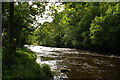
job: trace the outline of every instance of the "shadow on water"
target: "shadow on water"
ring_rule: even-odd
[[[65,48],[55,48],[51,47],[37,46],[29,46],[28,48],[32,50],[32,51],[39,52],[35,55],[37,55],[37,59],[36,61],[41,64],[47,63],[46,64],[50,65],[53,70],[57,72],[56,77],[60,77],[60,75],[64,75],[64,77],[67,76],[66,80],[68,79],[71,80],[116,80],[120,79],[120,58],[119,56],[115,56],[111,55],[111,56],[96,54],[98,53],[91,53],[87,51],[80,51],[75,49]],[[61,70],[65,69],[63,70],[70,70],[64,74],[62,74]],[[56,79],[54,80],[58,80],[60,79]]]

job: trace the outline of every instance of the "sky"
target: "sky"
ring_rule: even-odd
[[[45,7],[45,11],[43,15],[42,16],[44,17],[38,16],[36,16],[36,20],[32,25],[32,26],[37,27],[39,28],[40,26],[39,27],[37,23],[43,24],[45,22],[52,22],[53,20],[52,16],[53,17],[54,16],[47,15],[53,13],[53,11],[50,11],[49,7],[52,6],[56,6],[53,8],[57,9],[58,12],[60,12],[64,10],[64,5],[62,3],[51,2],[47,3],[47,5]],[[32,5],[32,1],[29,1],[29,5]],[[33,7],[37,8],[37,6],[35,4]]]
[[[52,3],[48,3],[48,5],[44,8],[46,8],[45,15],[44,13],[43,17],[37,16],[36,19],[38,22],[42,24],[46,21],[48,22],[52,22],[53,21],[52,16],[46,14],[49,14],[53,12],[49,11],[49,6],[55,6],[53,5],[58,6],[59,9],[58,12],[62,12],[60,11],[64,10],[64,5],[61,4],[63,3],[58,3],[50,2]],[[56,8],[57,10],[57,7]]]

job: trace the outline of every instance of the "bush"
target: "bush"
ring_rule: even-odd
[[[5,59],[4,61],[3,66],[3,80],[20,79],[29,79],[27,78],[34,80],[38,79],[43,80],[47,78],[51,78],[53,77],[53,73],[48,65],[45,65],[47,64],[41,65],[37,64],[35,60],[36,60],[36,56],[35,53],[34,53],[31,51],[25,48],[18,48],[15,54],[14,55],[14,59],[16,63],[15,64],[11,64],[11,65],[4,64],[5,63]],[[13,59],[12,57],[11,59]]]

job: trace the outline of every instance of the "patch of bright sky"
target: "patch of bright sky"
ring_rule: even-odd
[[[50,7],[49,9],[50,6],[55,6],[55,9],[57,9],[59,13],[60,12],[63,10],[64,10],[64,5],[61,4],[63,3],[55,3],[56,0],[50,0],[52,1],[48,0],[51,2],[47,3],[46,2],[47,6],[45,6],[45,11],[43,15],[43,17],[37,16],[36,15],[36,19],[39,23],[43,24],[46,20],[46,22],[52,22],[53,20],[52,16],[53,17],[54,16],[47,15],[50,14],[54,11],[50,11]],[[30,0],[29,5],[32,5],[32,1],[31,2]],[[35,5],[32,7],[37,8],[37,6]]]
[[[63,3],[59,3],[51,2],[50,3],[46,3],[47,5],[45,7],[45,11],[43,15],[42,16],[44,17],[39,16],[41,15],[37,16],[39,15],[36,16],[36,20],[32,25],[32,26],[36,27],[40,28],[39,27],[41,26],[38,27],[38,23],[44,24],[42,23],[46,22],[52,22],[53,21],[53,17],[55,16],[50,15],[55,12],[50,10],[50,6],[54,6],[55,9],[59,12],[60,12],[64,10],[64,5],[61,4]],[[37,6],[35,5],[31,7],[37,8]],[[29,5],[32,5],[32,2],[29,2]]]
[[[50,8],[49,8],[50,6],[54,6],[55,9],[57,9],[58,12],[60,12],[64,10],[64,5],[62,5],[62,3],[55,3],[57,0],[50,1],[49,3],[47,3],[47,6],[45,6],[45,11],[43,15],[43,17],[40,16],[36,16],[36,20],[37,20],[37,22],[36,21],[31,25],[35,27],[39,25],[37,23],[40,23],[43,24],[44,22],[52,22],[53,21],[53,16],[49,15],[53,13],[53,11],[50,11]],[[27,2],[29,3],[29,5],[32,5],[32,1]],[[37,8],[37,6],[36,5],[33,5],[32,7]],[[17,5],[19,4],[17,2],[15,3]],[[58,0],[59,1],[59,0]]]
[[[45,22],[52,22],[53,20],[52,16],[53,17],[54,16],[47,15],[53,13],[53,11],[50,11],[49,7],[52,6],[57,6],[54,8],[58,10],[58,12],[60,12],[64,10],[64,5],[61,4],[63,3],[55,3],[51,2],[53,3],[47,3],[47,6],[44,8],[46,9],[44,15],[43,13],[43,17],[37,16],[36,19],[39,23],[43,24]]]

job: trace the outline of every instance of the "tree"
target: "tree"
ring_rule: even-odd
[[[8,64],[14,64],[15,62],[14,63],[14,58],[13,58],[16,54],[17,56],[16,49],[19,47],[23,47],[24,45],[29,43],[30,45],[30,40],[27,39],[29,39],[28,35],[32,35],[32,33],[36,28],[33,24],[36,20],[36,16],[41,16],[45,9],[45,4],[43,3],[39,3],[35,2],[30,5],[28,4],[30,3],[24,2],[15,3],[9,2],[11,3],[3,3],[2,9],[3,11],[2,17],[3,25],[2,32],[3,30],[3,54],[4,52],[3,57],[3,62],[5,59],[5,63]],[[36,6],[38,7],[33,7]],[[12,56],[12,60],[11,58]]]
[[[44,30],[43,32],[41,31],[41,33],[44,33],[45,37],[42,38],[43,41],[41,42],[45,41],[46,45],[49,46],[53,44],[58,47],[72,47],[92,50],[107,51],[119,51],[118,45],[119,41],[118,34],[119,36],[119,17],[118,15],[120,14],[119,11],[119,3],[113,2],[115,3],[108,2],[102,3],[104,2],[94,2],[92,3],[88,2],[74,3],[71,2],[67,3],[63,3],[64,7],[64,10],[61,12],[57,12],[57,10],[53,7],[55,11],[53,19],[55,19],[50,23],[52,28],[52,32],[48,31],[47,26],[44,25],[45,28],[40,30]],[[47,37],[49,37],[50,41],[54,41],[50,44],[49,45],[49,40],[47,40]],[[45,34],[44,32],[45,31]]]
[[[117,51],[115,50],[119,47],[114,47],[118,44],[116,44],[117,38],[116,36],[119,34],[117,34],[119,30],[119,16],[118,18],[119,13],[118,8],[117,10],[118,4],[112,3],[114,4],[110,4],[109,3],[108,8],[105,13],[107,13],[103,16],[102,14],[99,18],[97,15],[93,21],[92,21],[90,29],[90,36],[92,45],[98,47],[102,48],[105,52],[106,49],[107,51],[110,50]]]
[[[11,2],[9,3],[3,3],[2,9],[3,11],[2,17],[3,25],[2,31],[3,37],[2,35],[3,43],[3,53],[2,57],[3,65],[2,64],[3,72],[2,70],[3,75],[2,79],[26,79],[30,78],[34,79],[38,78],[44,80],[42,79],[46,79],[46,75],[48,79],[48,77],[52,77],[52,73],[49,67],[45,65],[41,66],[40,65],[36,63],[36,57],[35,53],[24,47],[25,44],[31,44],[31,40],[27,40],[32,38],[32,37],[30,38],[29,35],[32,35],[34,30],[36,30],[37,27],[32,24],[36,21],[36,16],[41,16],[43,11],[44,11],[45,7],[44,8],[45,4],[43,3],[37,3],[37,2],[30,4],[26,2],[22,2],[16,3]],[[47,70],[46,71],[46,72],[43,71]],[[46,73],[47,72],[49,73]]]

